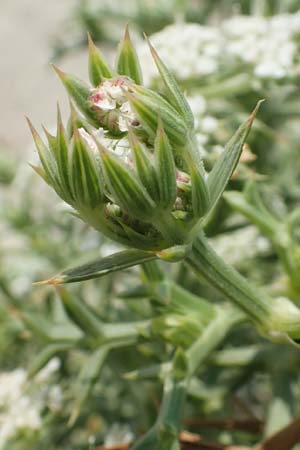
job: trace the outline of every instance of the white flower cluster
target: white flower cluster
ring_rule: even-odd
[[[222,27],[226,42],[226,55],[244,63],[252,65],[253,74],[259,78],[281,79],[287,77],[291,77],[300,73],[299,55],[300,45],[300,14],[284,14],[276,15],[268,19],[260,17],[242,16],[235,17],[224,22]]]
[[[135,123],[136,118],[124,93],[128,88],[126,85],[124,78],[120,77],[112,81],[110,80],[106,80],[93,90],[89,100],[93,104],[93,109],[101,111],[103,113],[108,113],[112,111],[116,111],[118,115],[118,126],[121,132],[129,131],[128,130],[129,125]]]
[[[4,372],[0,373],[0,450],[6,448],[7,442],[15,437],[20,433],[24,431],[38,432],[42,425],[42,411],[46,406],[53,411],[61,409],[62,395],[59,385],[49,385],[49,378],[58,367],[60,361],[56,358],[53,358],[38,375],[34,381],[27,385],[27,372],[21,368],[16,369],[10,372]]]
[[[225,20],[217,27],[183,23],[176,23],[151,36],[151,40],[164,61],[177,76],[181,80],[190,79],[208,76],[225,70],[236,71],[241,67],[248,70],[253,76],[259,79],[279,79],[292,77],[300,74],[300,13],[277,15],[267,18],[252,16],[238,16]],[[148,84],[157,76],[157,71],[149,56],[146,44],[141,44],[139,51],[141,58],[141,64],[144,69],[144,78]]]
[[[196,139],[197,139],[199,149],[203,158],[207,157],[207,144],[209,144],[209,141],[214,141],[215,134],[217,133],[219,126],[219,122],[217,118],[208,113],[207,106],[207,101],[201,94],[196,94],[192,96],[187,98],[189,104],[194,116],[195,122]],[[214,152],[214,148],[210,149]]]
[[[151,36],[151,42],[158,51],[161,58],[174,73],[182,80],[201,76],[210,75],[219,71],[219,63],[223,50],[223,42],[221,33],[215,28],[196,24],[176,23]],[[143,70],[143,76],[146,84],[151,84],[151,82],[157,75],[157,70],[152,58],[149,58],[149,50],[146,44],[144,43],[139,46],[138,52]]]

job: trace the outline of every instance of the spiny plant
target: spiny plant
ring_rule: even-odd
[[[153,428],[135,445],[133,449],[180,449],[178,435],[180,430],[183,405],[190,380],[203,359],[223,338],[229,328],[243,320],[250,320],[261,334],[271,340],[295,345],[300,337],[300,310],[287,298],[273,299],[251,284],[217,255],[205,236],[204,230],[238,163],[244,144],[260,105],[260,101],[248,119],[236,132],[226,146],[223,153],[210,172],[206,173],[195,138],[193,114],[175,79],[148,40],[149,48],[165,88],[162,93],[144,87],[138,58],[127,28],[120,44],[115,69],[109,66],[100,52],[89,37],[89,70],[91,85],[55,68],[71,99],[71,116],[67,129],[63,125],[59,110],[55,137],[46,130],[47,144],[43,141],[30,122],[30,125],[41,163],[33,168],[73,210],[76,216],[109,238],[126,246],[126,250],[66,271],[37,285],[57,285],[95,278],[142,263],[149,295],[174,306],[177,313],[179,328],[183,326],[182,318],[183,310],[196,308],[199,314],[198,339],[193,333],[192,342],[172,341],[177,349],[171,362],[164,365],[159,370],[164,381],[164,393],[159,415]],[[74,321],[89,329],[94,339],[95,357],[101,366],[108,349],[127,339],[135,343],[139,325],[145,328],[145,324],[105,325],[97,320],[84,306],[69,300],[65,291],[59,290]],[[162,275],[157,264],[158,259],[172,263],[182,261],[201,279],[217,290],[229,304],[217,307],[196,296],[189,302],[190,295]],[[168,340],[168,322],[161,320],[155,324]],[[71,344],[76,346],[81,338],[72,335]]]

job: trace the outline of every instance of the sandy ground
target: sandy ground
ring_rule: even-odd
[[[56,101],[59,100],[65,112],[67,111],[67,98],[59,80],[49,65],[51,52],[50,45],[51,40],[65,23],[72,8],[76,4],[76,0],[0,0],[0,97],[1,101],[0,140],[0,151],[5,148],[20,156],[28,149],[32,141],[23,115],[28,115],[37,126],[41,123],[51,127],[55,120]],[[69,57],[59,64],[63,70],[72,71],[82,77],[86,77],[86,65],[87,53],[85,51]]]

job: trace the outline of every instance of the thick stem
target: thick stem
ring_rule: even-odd
[[[267,333],[274,338],[283,333],[296,340],[300,338],[300,311],[291,303],[287,302],[281,305],[261,291],[253,286],[233,268],[224,262],[224,260],[218,256],[210,246],[205,238],[204,234],[200,234],[195,240],[191,251],[187,257],[186,261],[194,270],[194,271],[210,285],[215,288],[226,298],[238,306]]]

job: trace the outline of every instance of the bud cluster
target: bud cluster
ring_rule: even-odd
[[[149,42],[150,51],[162,79],[164,92],[160,94],[142,85],[142,74],[138,58],[126,27],[125,35],[120,45],[115,69],[111,69],[89,36],[89,70],[91,85],[55,68],[71,99],[71,117],[67,131],[63,125],[59,110],[56,136],[52,136],[46,130],[47,146],[42,140],[34,128],[30,124],[42,165],[33,167],[55,190],[62,199],[72,206],[83,220],[107,236],[127,246],[156,251],[175,246],[187,245],[191,240],[196,226],[215,204],[225,187],[238,161],[242,146],[253,120],[254,114],[239,130],[224,155],[229,161],[229,165],[222,167],[222,176],[218,167],[207,176],[205,172],[195,137],[193,114],[175,79]]]

